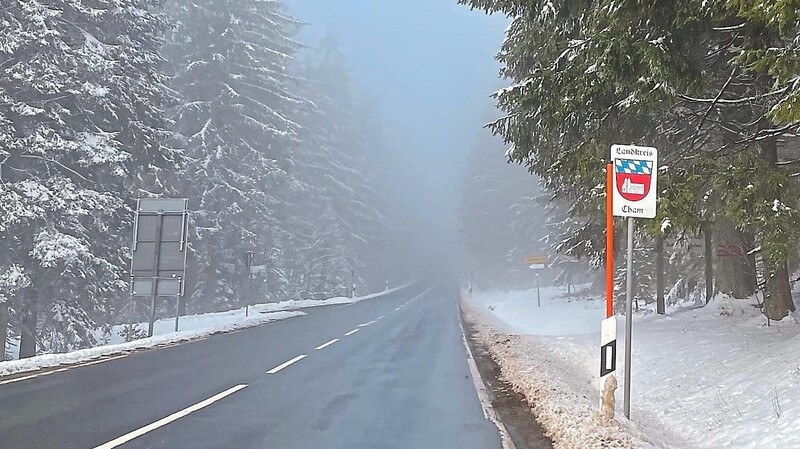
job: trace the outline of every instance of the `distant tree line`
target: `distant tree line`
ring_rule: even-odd
[[[796,311],[791,294],[792,276],[798,263],[800,153],[795,139],[800,125],[800,5],[790,0],[749,1],[739,0],[571,1],[459,0],[475,9],[506,14],[511,22],[497,59],[503,64],[502,74],[513,83],[494,95],[504,115],[489,125],[511,147],[507,158],[530,168],[555,200],[570,205],[569,217],[577,224],[568,239],[559,241],[560,248],[570,255],[602,263],[604,250],[604,167],[613,143],[656,146],[660,151],[658,219],[637,221],[637,299],[657,301],[707,282],[708,293],[721,292],[744,298],[758,291],[765,316],[778,321]],[[624,265],[624,226],[619,221],[615,250]],[[622,273],[616,283],[625,283]]]
[[[303,45],[295,39],[302,24],[288,15],[280,1],[236,0],[163,1],[159,0],[10,0],[0,8],[0,204],[0,343],[19,339],[21,358],[41,352],[60,352],[96,345],[97,330],[146,316],[145,307],[130,309],[128,289],[133,208],[137,197],[173,196],[190,198],[191,222],[187,293],[182,309],[194,312],[224,310],[250,302],[338,295],[347,293],[354,271],[358,285],[383,285],[383,268],[376,258],[384,244],[388,220],[384,217],[385,193],[374,172],[383,139],[371,112],[353,100],[342,58],[331,38],[305,60],[296,60]],[[255,252],[254,262],[267,267],[266,275],[249,285],[243,253]]]

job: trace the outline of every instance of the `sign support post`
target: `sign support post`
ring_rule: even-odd
[[[164,215],[163,210],[159,210],[157,214],[155,236],[155,248],[153,260],[153,279],[151,289],[151,306],[148,330],[148,337],[152,337],[154,332],[154,326],[156,310],[157,286],[157,280],[159,273],[159,256],[160,252],[163,226],[163,219]]]
[[[540,274],[537,270],[536,274],[536,278],[537,298],[537,304],[539,308],[541,307],[540,286]]]
[[[176,296],[176,311],[175,328],[178,329],[180,310],[180,298],[184,293],[184,286],[188,231],[188,201],[184,198],[138,198],[134,219],[130,291],[132,306],[131,310],[132,322],[135,317],[136,296],[150,297],[150,306],[147,336],[153,337],[158,297],[169,297]],[[132,338],[134,323],[129,328],[129,338]]]
[[[634,217],[628,217],[627,252],[626,298],[625,348],[625,368],[624,397],[623,408],[626,418],[630,418],[631,369],[632,327],[633,281],[633,249]]]
[[[180,307],[180,295],[176,295],[175,297],[176,301],[175,304],[176,308],[175,327],[175,332],[178,332],[179,330]]]
[[[473,291],[474,277],[474,270],[471,270],[470,275],[469,294],[470,298],[472,298]]]
[[[617,333],[613,307],[614,271],[614,265],[613,261],[614,249],[613,185],[614,173],[613,164],[607,164],[606,169],[606,296],[605,318],[601,324],[600,359],[601,396],[600,411],[604,418],[610,420],[614,418],[615,406],[615,391],[617,387],[617,381],[614,373],[616,369],[616,347]]]

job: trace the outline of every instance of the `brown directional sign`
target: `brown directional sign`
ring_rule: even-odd
[[[548,262],[548,256],[546,255],[537,255],[535,256],[531,256],[527,257],[522,261],[527,265],[540,265],[547,264]]]
[[[741,245],[718,245],[717,252],[718,257],[733,257],[742,256],[744,253],[743,249]]]

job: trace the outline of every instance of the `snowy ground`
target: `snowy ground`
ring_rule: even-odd
[[[175,318],[157,320],[154,327],[154,336],[126,343],[119,333],[125,325],[114,325],[110,335],[103,336],[99,330],[96,334],[96,338],[103,343],[99,346],[63,354],[46,354],[23,360],[15,360],[0,362],[0,376],[61,365],[76,363],[107,355],[194,339],[220,332],[225,332],[247,327],[255,326],[278,320],[304,315],[300,309],[330,305],[347,304],[375,298],[405,288],[406,285],[382,292],[354,298],[344,297],[337,297],[324,300],[292,300],[276,303],[260,304],[250,307],[247,317],[244,308],[223,312],[182,316],[180,320],[179,332],[174,332]],[[18,354],[17,341],[13,341],[10,350],[12,356],[16,358]],[[139,323],[139,329],[147,329],[147,323]]]
[[[622,375],[624,320],[619,318],[617,424],[602,424],[595,414],[599,401],[599,324],[603,316],[603,302],[598,299],[566,301],[560,288],[543,289],[542,307],[537,309],[535,291],[513,292],[476,292],[473,299],[467,300],[469,317],[483,324],[482,335],[513,385],[532,399],[534,411],[554,438],[558,448],[629,447],[657,447],[682,449],[759,448],[800,448],[800,326],[788,319],[769,327],[750,301],[719,297],[705,308],[677,307],[662,317],[646,311],[635,316],[633,326],[632,421],[625,420],[622,411]]]

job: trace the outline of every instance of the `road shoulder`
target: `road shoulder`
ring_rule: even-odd
[[[532,336],[510,335],[496,329],[491,318],[477,308],[470,305],[468,300],[461,300],[463,320],[482,375],[493,390],[498,392],[499,398],[494,398],[495,407],[511,435],[524,442],[526,437],[532,439],[527,447],[517,444],[518,449],[531,448],[577,449],[604,448],[627,449],[656,447],[651,444],[632,436],[617,422],[604,422],[598,417],[595,396],[589,385],[577,385],[578,380],[569,378],[570,368],[564,366],[558,356],[547,349],[545,344]],[[552,441],[551,445],[535,440],[536,435],[542,435]],[[535,427],[539,429],[528,436],[530,429]],[[508,419],[502,412],[505,408]],[[491,386],[490,378],[496,383]]]
[[[515,391],[509,383],[503,378],[500,367],[492,357],[482,340],[475,321],[467,318],[463,309],[463,300],[459,307],[460,317],[470,364],[476,383],[476,388],[484,408],[484,413],[499,429],[503,442],[503,449],[548,449],[553,448],[552,441],[545,434],[544,430],[531,412],[531,408],[523,395]]]

